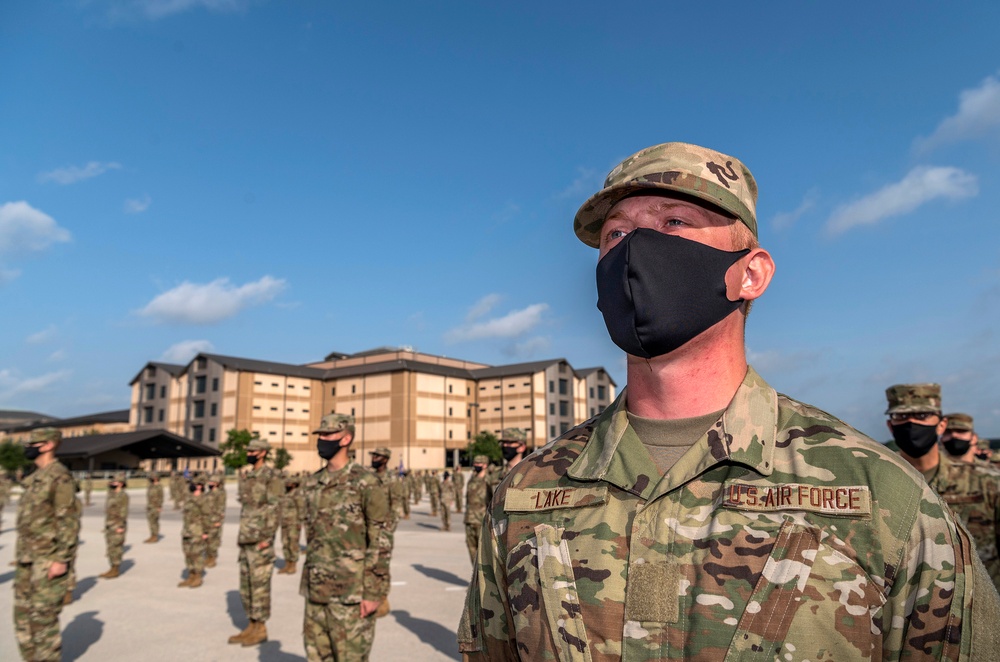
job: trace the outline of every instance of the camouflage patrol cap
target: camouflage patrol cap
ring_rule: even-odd
[[[947,421],[946,430],[964,431],[973,431],[973,416],[963,413],[946,414]]]
[[[317,429],[313,431],[313,434],[333,434],[344,431],[349,431],[352,435],[355,429],[354,425],[355,421],[353,415],[335,413],[331,413],[324,416],[321,420],[320,425]]]
[[[524,430],[519,428],[504,428],[499,439],[502,441],[515,441],[525,443],[527,439],[527,436]]]
[[[885,414],[904,413],[941,413],[941,403],[940,386],[935,383],[923,383],[919,384],[898,384],[890,387],[885,391],[888,402],[888,408]]]
[[[476,455],[473,459],[473,464],[478,464],[489,465],[489,458],[485,455]]]
[[[387,458],[391,458],[391,450],[386,447],[378,447],[373,450],[368,452],[370,453],[368,454],[379,455]]]
[[[749,169],[737,159],[707,148],[685,143],[671,142],[646,148],[624,160],[609,173],[602,189],[585,202],[577,212],[574,222],[574,232],[586,244],[595,248],[600,246],[600,230],[610,209],[621,200],[636,193],[676,192],[699,198],[733,215],[748,227],[756,237],[758,233],[755,209],[757,196],[757,185]]]
[[[29,444],[35,444],[50,441],[61,442],[62,435],[61,431],[52,427],[45,427],[32,430],[28,443]]]
[[[248,444],[246,448],[247,451],[270,451],[271,447],[270,443],[266,440],[258,437],[251,440]]]
[[[208,478],[206,474],[200,472],[194,475],[191,479],[191,483],[195,485],[200,485],[204,487],[208,483]]]
[[[127,478],[125,472],[117,472],[112,476],[111,482],[119,483],[123,483],[123,484],[127,482]]]

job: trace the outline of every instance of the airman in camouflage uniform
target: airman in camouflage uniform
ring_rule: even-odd
[[[217,563],[218,551],[221,545],[221,538],[225,516],[226,504],[226,494],[224,488],[224,476],[213,474],[207,478],[207,487],[208,491],[205,496],[208,501],[208,506],[212,522],[206,547],[206,567],[215,567]]]
[[[87,507],[91,505],[91,495],[93,488],[93,481],[92,477],[91,472],[86,472],[82,485],[85,497],[84,503]]]
[[[280,500],[280,519],[282,546],[285,563],[284,567],[278,570],[278,574],[295,574],[300,551],[300,542],[302,526],[302,514],[300,492],[300,481],[298,476],[285,476],[284,481],[285,492]]]
[[[410,519],[412,491],[412,484],[410,478],[410,471],[407,470],[397,479],[400,484],[402,519]]]
[[[307,548],[300,592],[305,598],[304,641],[308,660],[368,661],[374,637],[375,613],[388,594],[391,539],[389,532],[391,517],[385,491],[371,471],[348,458],[348,449],[354,438],[354,420],[352,416],[334,413],[324,416],[318,429],[317,451],[328,465],[309,478],[305,486],[306,505],[305,520]]]
[[[411,481],[411,492],[413,496],[413,502],[415,505],[420,503],[423,496],[423,477],[421,471],[411,471],[409,477]]]
[[[202,474],[197,474],[192,479],[189,489],[189,496],[183,500],[182,545],[188,577],[178,584],[178,587],[199,588],[203,583],[207,547],[212,521],[211,507],[205,493],[208,478]]]
[[[372,469],[384,490],[389,508],[390,518],[389,522],[390,532],[394,533],[403,512],[402,503],[407,500],[403,483],[395,478],[388,469],[388,465],[391,458],[391,449],[384,447],[380,447],[368,452],[371,456]]]
[[[36,470],[23,481],[17,516],[16,568],[14,578],[14,626],[20,652],[24,660],[57,661],[61,659],[61,643],[59,616],[67,593],[68,569],[75,556],[79,534],[78,501],[75,495],[75,483],[69,471],[54,456],[61,439],[61,433],[52,427],[33,430],[25,449],[26,458],[35,462]]]
[[[697,146],[673,143],[644,150],[613,170],[603,189],[578,211],[575,231],[584,242],[601,249],[598,277],[599,302],[613,340],[627,352],[628,386],[604,413],[535,451],[514,467],[498,487],[488,511],[459,636],[460,649],[472,660],[823,660],[970,659],[973,651],[973,599],[1000,609],[993,587],[982,590],[982,566],[971,554],[971,541],[938,497],[901,459],[830,415],[777,393],[746,362],[743,338],[746,304],[762,295],[773,275],[773,259],[756,245],[756,183],[739,160]]]
[[[0,532],[2,532],[2,519],[3,511],[9,500],[12,487],[12,482],[3,468],[0,468]]]
[[[473,458],[473,474],[468,483],[466,494],[466,506],[464,520],[466,531],[466,540],[470,558],[474,566],[479,542],[482,525],[487,510],[487,506],[492,498],[493,486],[490,480],[489,469],[489,458],[484,455],[478,455]]]
[[[146,515],[150,533],[150,537],[143,541],[145,543],[155,543],[159,541],[159,523],[164,501],[164,492],[159,473],[152,472],[149,477],[149,482],[147,488]]]
[[[463,510],[465,486],[465,479],[464,474],[460,466],[455,468],[452,477],[452,481],[455,487],[455,511],[460,514]]]
[[[444,471],[438,487],[440,494],[439,501],[441,509],[442,531],[450,531],[450,520],[451,510],[454,504],[456,491],[450,472]]]
[[[527,436],[524,430],[519,428],[505,428],[502,432],[499,440],[505,463],[503,467],[498,467],[495,478],[497,482],[518,464],[524,457],[527,453]]]
[[[438,479],[436,470],[425,472],[423,484],[429,495],[431,507],[431,516],[437,516],[440,503],[440,480]]]
[[[1000,589],[1000,477],[994,470],[976,464],[971,446],[972,418],[966,414],[953,414],[954,418],[941,416],[940,386],[936,384],[900,384],[887,389],[889,425],[904,458],[923,473],[930,486],[951,508],[972,535],[979,555],[996,588]],[[920,447],[907,440],[918,437],[921,428],[925,428],[927,438],[934,442],[926,452],[920,455]],[[941,432],[945,451],[940,453],[936,437]],[[904,436],[900,431],[917,430]]]
[[[105,527],[106,549],[110,567],[108,571],[98,576],[109,579],[117,578],[120,574],[120,567],[123,555],[127,526],[129,499],[126,489],[126,477],[124,473],[117,473],[109,482],[107,491],[105,512],[106,516]]]

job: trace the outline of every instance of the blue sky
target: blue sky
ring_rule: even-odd
[[[572,235],[572,215],[620,159],[648,145],[675,140],[699,143],[741,158],[758,180],[761,241],[778,262],[775,280],[747,322],[750,360],[774,387],[884,439],[884,388],[897,382],[936,381],[943,385],[945,409],[969,412],[982,435],[1000,437],[1000,195],[993,184],[1000,172],[1000,57],[995,49],[998,3],[764,3],[668,4],[618,10],[605,3],[283,2],[258,0],[17,0],[0,5],[0,405],[64,416],[128,407],[128,382],[148,359],[184,362],[200,350],[297,364],[386,344],[495,364],[564,356],[576,367],[603,365],[624,385],[624,357],[608,338],[596,303],[595,253]]]

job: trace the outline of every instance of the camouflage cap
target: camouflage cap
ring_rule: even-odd
[[[941,403],[940,386],[935,383],[922,383],[920,384],[899,384],[889,387],[886,391],[888,406],[885,414],[904,413],[941,413]]]
[[[967,431],[974,431],[973,418],[971,415],[964,413],[953,413],[945,415],[947,419],[946,430]]]
[[[193,475],[191,479],[191,483],[195,485],[200,485],[204,487],[208,483],[208,478],[206,474],[200,472]]]
[[[29,444],[35,444],[50,441],[61,442],[62,435],[61,431],[52,427],[45,427],[32,430],[29,440],[26,442]]]
[[[387,458],[391,458],[391,450],[386,447],[378,447],[368,453],[370,454],[383,456]]]
[[[527,442],[527,436],[525,431],[520,428],[504,428],[499,439],[502,441],[515,441],[523,443]]]
[[[247,451],[270,451],[271,447],[270,443],[266,440],[258,437],[251,440],[248,444],[246,448]]]
[[[757,224],[755,210],[757,195],[757,185],[749,169],[737,159],[707,148],[685,143],[673,142],[649,147],[625,159],[608,174],[603,188],[584,203],[577,212],[574,222],[574,233],[586,244],[595,248],[600,246],[600,230],[610,209],[622,199],[638,192],[655,193],[661,191],[682,193],[708,202],[735,216],[757,236]]]
[[[317,429],[313,431],[313,434],[334,434],[345,430],[354,433],[354,425],[355,421],[353,415],[335,413],[331,413],[324,416],[321,420],[320,425]]]
[[[472,462],[474,464],[478,464],[489,465],[489,458],[485,455],[475,455]]]
[[[111,482],[119,483],[123,483],[123,484],[127,482],[127,478],[125,472],[116,472],[112,477]]]

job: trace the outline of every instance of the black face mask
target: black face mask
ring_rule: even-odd
[[[191,485],[189,485],[189,490],[191,493],[195,493],[199,487],[193,484]]]
[[[317,440],[317,450],[318,454],[322,459],[327,460],[331,459],[340,450],[340,444],[339,440],[321,440]]]
[[[509,462],[515,458],[519,453],[519,445],[503,445],[501,450],[502,450],[503,457],[506,462]]]
[[[953,437],[943,441],[943,445],[949,454],[956,457],[965,455],[969,450],[971,443],[971,439],[960,439]]]
[[[485,466],[483,465],[474,465],[474,468],[473,466],[475,472],[478,473],[482,472],[485,468]]]
[[[690,240],[645,228],[639,228],[632,231],[604,256],[597,265],[598,307],[602,312],[612,341],[630,355],[646,358],[657,357],[675,350],[723,319],[739,307],[744,300],[730,301],[726,295],[725,275],[730,266],[750,250],[727,252]]]
[[[36,460],[40,455],[40,446],[36,445],[30,445],[25,447],[24,451],[24,455],[27,460],[32,461]]]
[[[913,458],[918,458],[926,455],[938,440],[935,425],[922,425],[911,422],[907,422],[891,426],[893,437],[896,443],[905,454]]]
[[[379,470],[387,465],[388,460],[382,459],[372,459],[372,467],[377,470]]]

